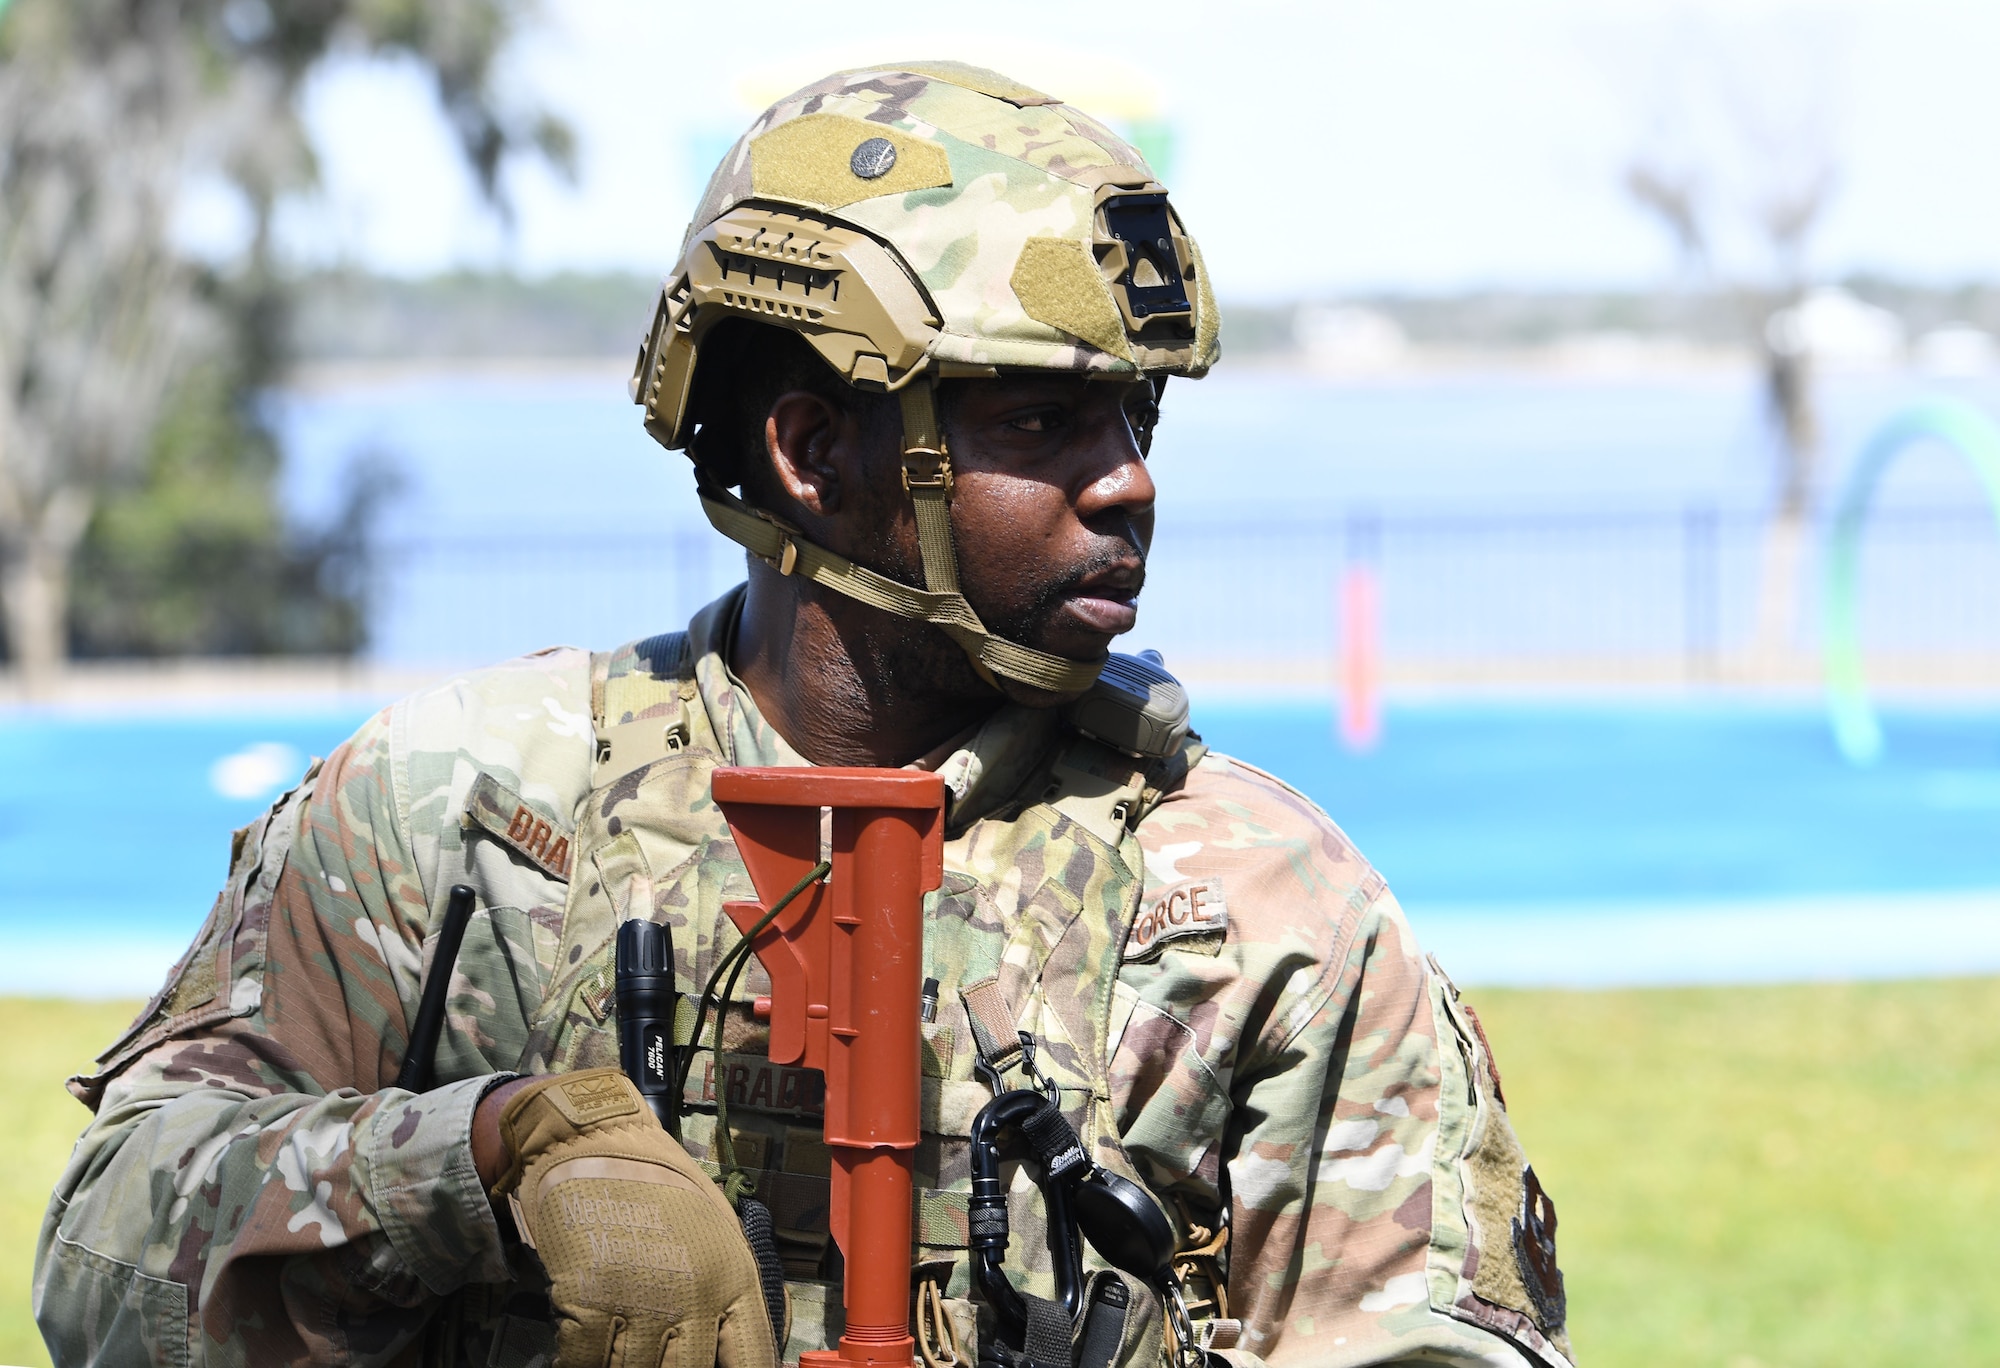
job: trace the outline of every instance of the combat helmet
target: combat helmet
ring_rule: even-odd
[[[1034,370],[1150,378],[1203,375],[1218,357],[1218,312],[1199,252],[1142,155],[1084,112],[994,72],[955,62],[913,62],[839,72],[781,100],[760,116],[719,165],[691,222],[678,265],[664,285],[630,385],[648,432],[669,449],[688,450],[695,436],[689,401],[705,337],[726,318],[792,329],[850,386],[900,395],[904,484],[914,506],[925,584],[905,585],[808,542],[797,530],[716,485],[696,466],[703,509],[713,526],[785,574],[797,574],[891,614],[935,623],[963,647],[980,671],[1062,693],[1088,688],[1102,664],[1066,659],[991,634],[960,591],[948,511],[953,475],[934,400],[938,380]]]

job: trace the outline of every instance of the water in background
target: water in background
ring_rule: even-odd
[[[1720,609],[1685,609],[1689,540],[1702,526],[1683,514],[1761,508],[1772,476],[1754,376],[1725,372],[1642,382],[1489,375],[1334,383],[1286,373],[1223,374],[1170,384],[1153,465],[1160,492],[1159,537],[1136,643],[1207,656],[1236,644],[1323,659],[1330,639],[1329,585],[1357,518],[1528,518],[1599,513],[1572,554],[1549,559],[1551,533],[1531,523],[1485,529],[1496,549],[1478,555],[1480,530],[1461,523],[1387,538],[1395,580],[1385,586],[1388,647],[1435,653],[1489,621],[1514,645],[1574,646],[1578,633],[1652,630],[1666,614],[1726,637],[1748,597],[1730,588],[1754,575],[1755,519],[1726,523],[1710,579],[1720,586]],[[386,661],[456,663],[498,658],[555,642],[606,645],[673,626],[741,576],[742,554],[702,522],[684,459],[646,438],[615,372],[424,377],[282,397],[276,408],[288,453],[286,501],[308,521],[336,507],[343,469],[358,451],[388,454],[406,480],[386,519],[372,653]],[[1899,405],[1938,386],[1908,376],[1830,377],[1824,384],[1826,447],[1833,485],[1867,433]],[[1978,491],[1953,459],[1913,459],[1900,464],[1883,494],[1888,503],[1970,506]],[[1517,602],[1551,584],[1572,594],[1586,581],[1601,603],[1516,624],[1466,596],[1481,589]],[[1986,578],[1989,535],[1981,528],[1964,564],[1914,560],[1903,577],[1914,584]],[[1982,382],[1959,390],[2000,410],[2000,387]]]

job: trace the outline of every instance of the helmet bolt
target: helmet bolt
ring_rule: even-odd
[[[887,174],[895,164],[897,157],[895,145],[887,138],[873,137],[862,142],[854,150],[850,158],[850,169],[856,177],[866,180],[877,179]]]

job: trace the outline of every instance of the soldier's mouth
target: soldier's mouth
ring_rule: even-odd
[[[1107,539],[1085,563],[1041,591],[1033,608],[1015,618],[1022,630],[1005,634],[1056,654],[1079,660],[1101,658],[1112,638],[1132,629],[1137,619],[1137,604],[1145,579],[1145,560],[1131,546]]]
[[[1144,580],[1144,562],[1134,557],[1120,556],[1111,563],[1087,572],[1078,578],[1063,599],[1063,604],[1072,618],[1093,633],[1114,636],[1131,630],[1137,620],[1137,602]]]
[[[1093,632],[1114,636],[1132,630],[1137,618],[1137,597],[1119,598],[1097,593],[1076,593],[1065,600],[1064,606],[1079,623]]]

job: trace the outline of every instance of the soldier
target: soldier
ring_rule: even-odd
[[[1171,1220],[1192,1321],[1179,1345],[1143,1286],[1116,1361],[1302,1365],[1426,1362],[1568,1364],[1554,1212],[1516,1142],[1478,1021],[1416,941],[1384,882],[1323,813],[1277,779],[1205,748],[1187,726],[1184,694],[1156,661],[1108,653],[1134,620],[1154,514],[1146,455],[1167,376],[1200,377],[1217,359],[1218,317],[1203,259],[1141,155],[1086,114],[992,72],[942,62],[840,72],[772,106],[731,151],[708,187],[642,349],[632,391],[655,438],[689,453],[708,518],[748,550],[748,580],[677,631],[603,654],[557,648],[452,680],[385,709],[236,838],[228,886],[166,988],[73,1091],[96,1112],[51,1203],[38,1254],[34,1304],[57,1363],[246,1363],[770,1363],[770,1328],[748,1252],[710,1176],[738,1170],[771,1208],[790,1296],[783,1361],[837,1338],[841,1317],[814,1077],[772,1065],[748,1001],[765,988],[755,968],[692,1060],[679,1148],[617,1074],[612,941],[627,917],[668,923],[686,993],[738,938],[720,905],[752,893],[707,782],[717,765],[915,765],[940,772],[950,793],[944,885],[927,906],[925,962],[942,1004],[926,1031],[912,1315],[930,1368],[1006,1359],[967,1275],[968,1123],[997,1086],[1047,1085],[1101,1166],[1142,1183]],[[434,1091],[393,1087],[447,889],[461,882],[481,896],[454,970]],[[1045,1298],[1052,1282],[1032,1188],[1016,1184],[1012,1277]]]

